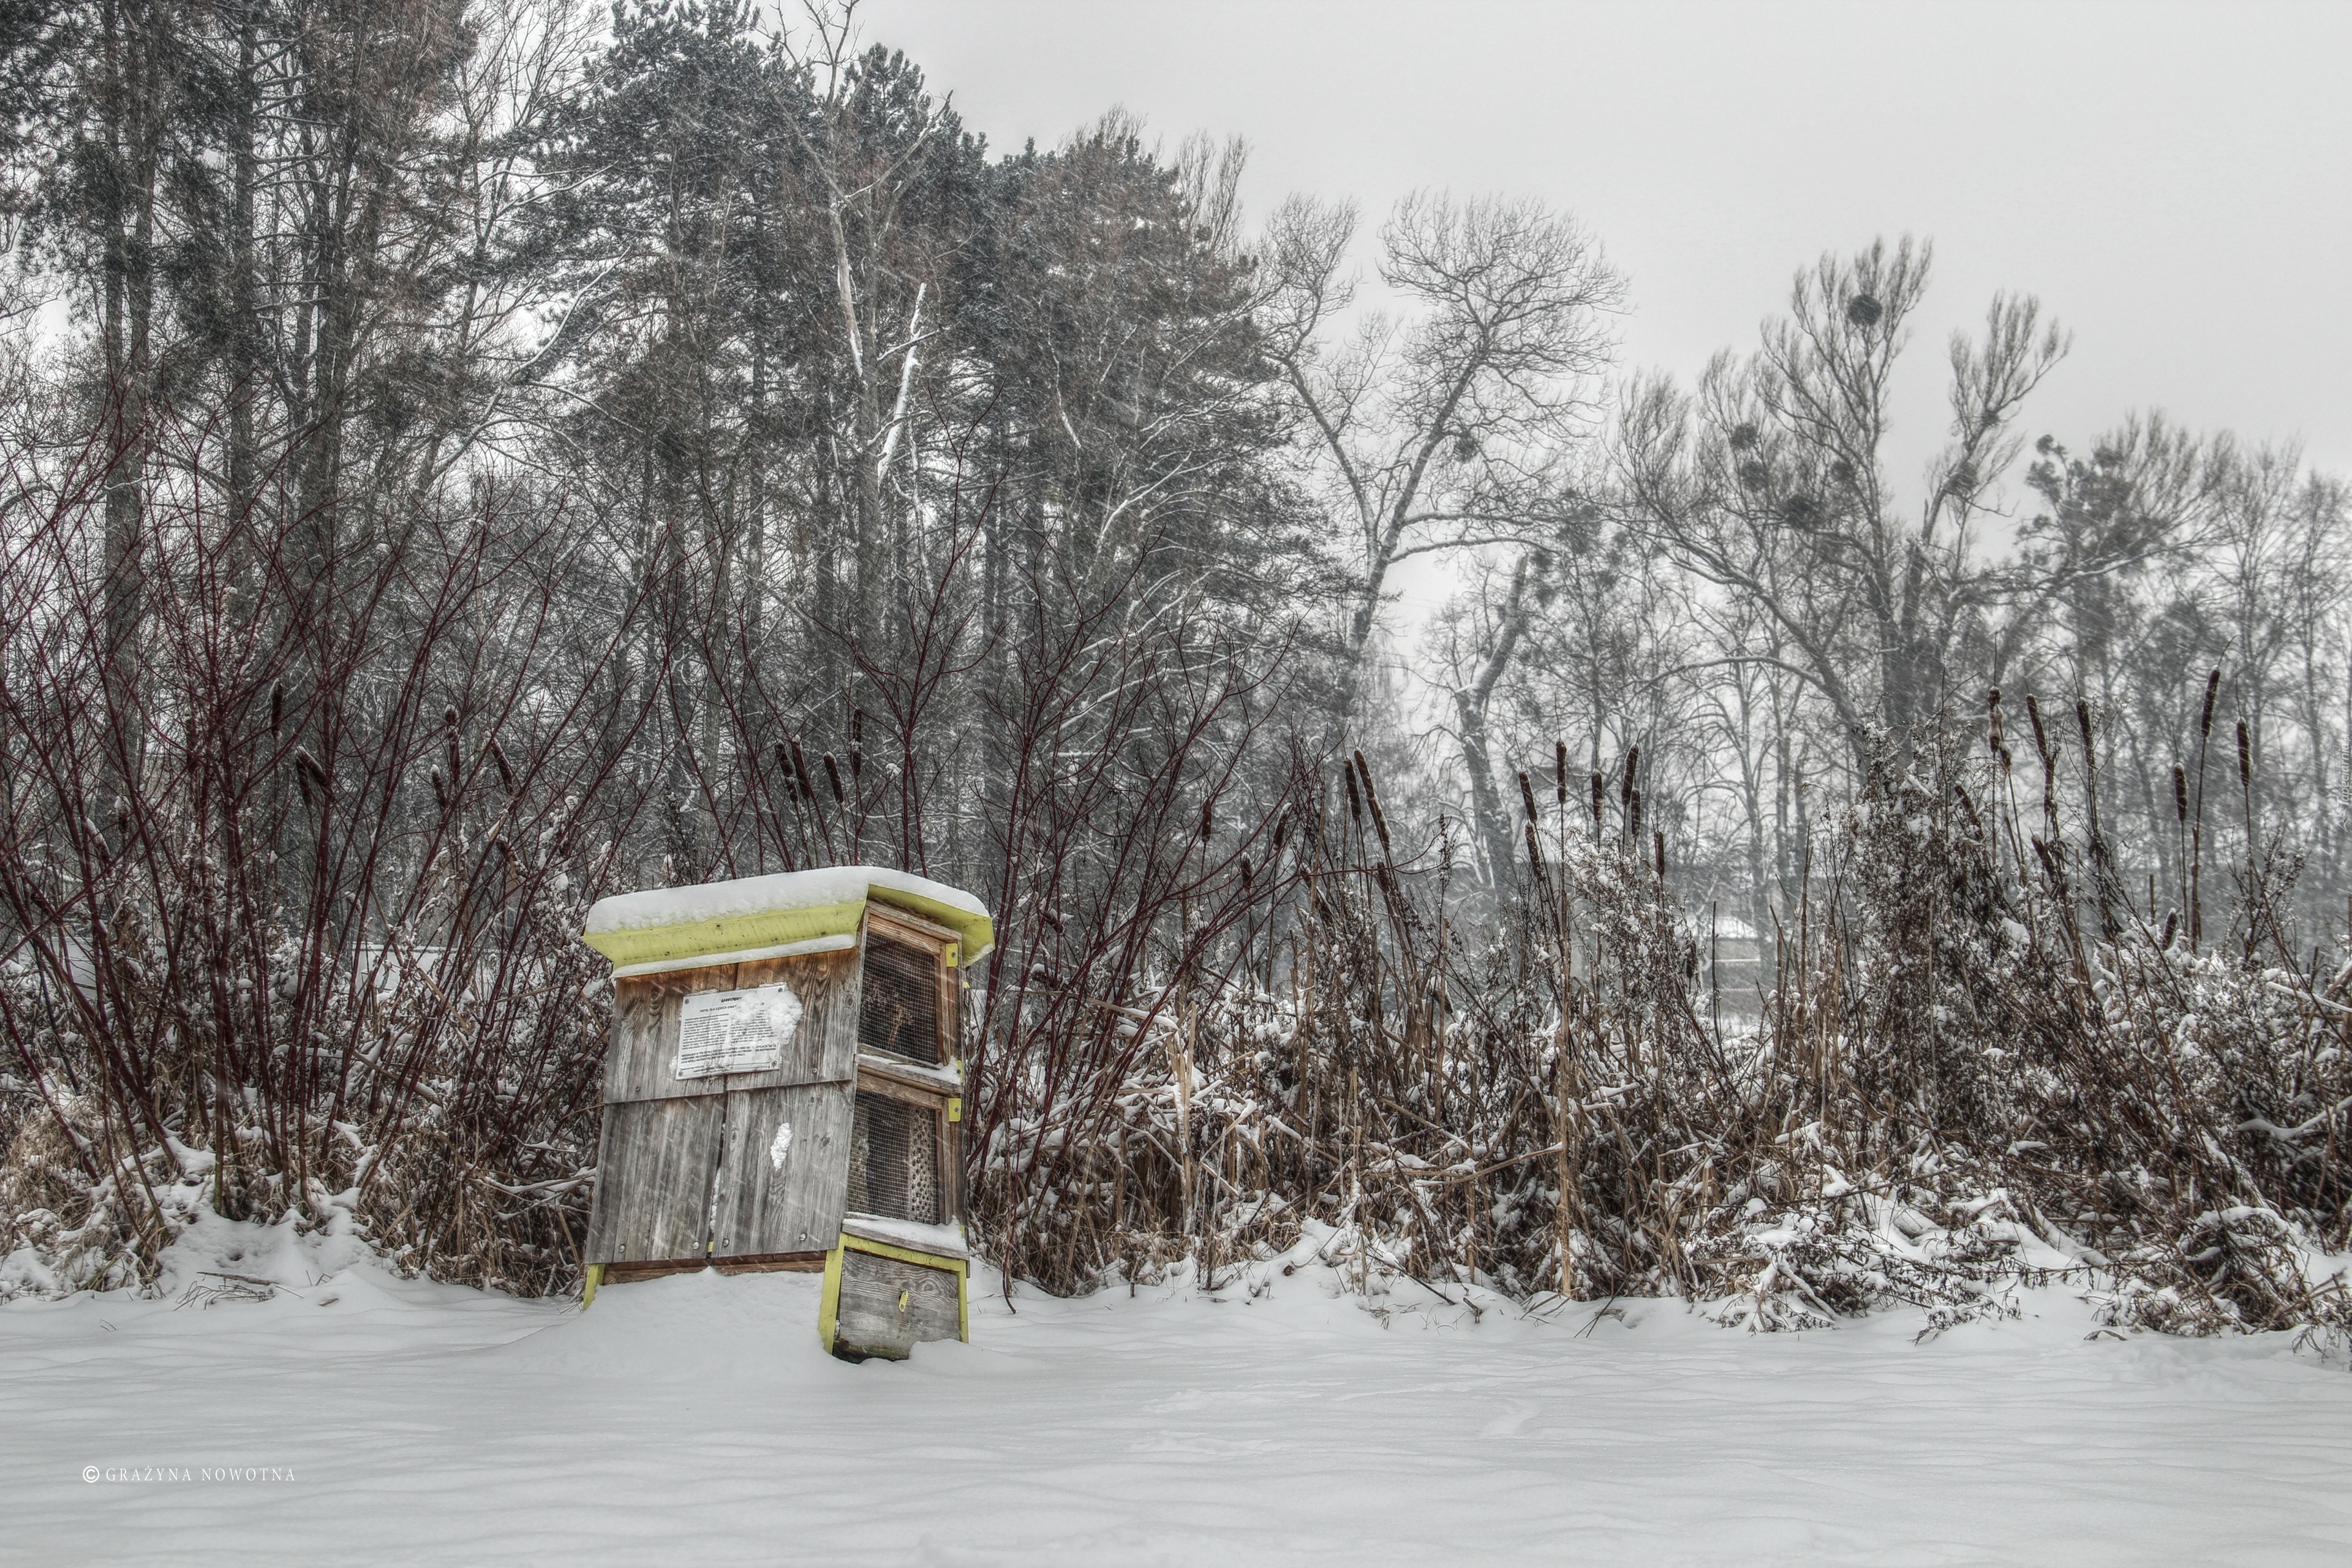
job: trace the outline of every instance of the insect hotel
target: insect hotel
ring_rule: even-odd
[[[993,944],[991,918],[970,894],[900,871],[853,866],[608,897],[591,908],[583,939],[614,963],[614,1009],[605,1069],[598,1175],[584,1258],[590,1302],[599,1287],[688,1270],[824,1272],[819,1336],[829,1351],[849,1359],[903,1358],[918,1342],[968,1338],[958,1019],[963,972]]]

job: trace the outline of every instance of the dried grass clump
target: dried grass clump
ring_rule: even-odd
[[[308,1228],[357,1215],[395,1260],[450,1279],[541,1291],[577,1278],[566,1226],[584,1216],[607,978],[576,938],[586,890],[612,874],[637,795],[625,772],[626,728],[592,730],[581,720],[610,647],[573,643],[553,533],[527,517],[507,527],[493,500],[405,518],[397,543],[354,552],[321,582],[295,534],[256,542],[203,486],[161,482],[144,505],[138,679],[127,680],[109,616],[116,589],[89,551],[94,495],[84,477],[26,510],[0,617],[12,660],[0,725],[0,1223],[14,1260],[0,1289],[153,1284],[162,1253],[199,1213]],[[207,432],[165,421],[157,435],[185,443],[184,474],[207,470]]]
[[[1009,1267],[1055,1290],[1273,1253],[1308,1219],[1331,1227],[1324,1253],[1438,1289],[1473,1282],[1526,1300],[1675,1293],[1753,1331],[1815,1327],[1894,1301],[1921,1310],[1928,1331],[2014,1311],[2014,1288],[2063,1279],[2095,1294],[2109,1322],[2175,1332],[2295,1329],[2340,1343],[2351,1318],[2339,1259],[2347,1241],[2347,974],[2295,968],[2274,930],[2239,926],[2228,948],[2196,948],[2116,892],[2104,845],[2062,835],[2048,752],[2038,816],[2019,810],[2002,752],[1975,764],[1931,748],[1878,767],[1809,882],[1760,1026],[1728,1034],[1698,1017],[1695,951],[1629,789],[1614,811],[1559,778],[1546,806],[1525,778],[1527,879],[1497,929],[1452,924],[1445,857],[1418,874],[1401,864],[1368,770],[1354,758],[1335,788],[1301,781],[1286,808],[1287,856],[1259,876],[1295,891],[1212,972],[1162,977],[1181,1007],[1134,1010],[1129,1027],[1166,1048],[1139,1053],[1116,1082],[1074,1086],[1034,1058],[992,1089],[1024,1108],[981,1153],[984,1217]],[[2260,865],[2245,874],[2254,909],[2283,894]],[[1099,1100],[1115,1113],[1090,1126],[1078,1109]]]

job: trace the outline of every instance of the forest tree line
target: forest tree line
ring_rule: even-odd
[[[1367,1178],[1461,1144],[1474,1174],[1383,1210],[1389,1262],[1570,1292],[1705,1283],[1675,1227],[1714,1204],[1829,1069],[1736,1093],[1725,1041],[1744,1037],[1781,1073],[1797,1029],[1894,1050],[1910,1026],[1804,1012],[1821,986],[1969,984],[1937,904],[1909,950],[1874,950],[1855,925],[1920,891],[1884,881],[1890,801],[1987,931],[2046,905],[2094,988],[2127,947],[2288,976],[2307,1035],[2340,1012],[2352,804],[2352,574],[2343,485],[2280,446],[2121,409],[2107,433],[2044,433],[2032,397],[2070,343],[2032,296],[2000,295],[1937,367],[1913,341],[1932,252],[1906,237],[1807,266],[1781,313],[1687,384],[1617,363],[1613,322],[1638,297],[1573,216],[1511,197],[1419,194],[1376,220],[1314,195],[1245,213],[1239,142],[1164,142],[1117,111],[1050,149],[991,150],[914,64],[827,9],[782,32],[735,0],[592,8],[555,0],[38,0],[0,22],[5,335],[1,335],[0,1012],[8,1235],[55,1284],[139,1279],[196,1203],[233,1216],[360,1224],[404,1265],[522,1289],[566,1284],[593,1170],[604,981],[576,931],[602,893],[866,860],[971,889],[1004,931],[972,998],[975,1193],[1009,1266],[1066,1289],[1325,1211],[1374,1249]],[[2341,1157],[2315,1035],[2282,1102],[2293,1224],[2342,1226]],[[1704,1175],[1589,1150],[1580,1117],[1646,1083],[1659,1149],[1704,1124],[1721,1146]],[[1949,430],[1924,476],[1895,471],[1889,407],[1906,377],[1946,381]],[[1397,584],[1434,565],[1444,608],[1401,613]],[[1897,1078],[1927,1096],[1944,1045],[1909,1043]],[[1452,1020],[1485,1009],[1484,1061],[1451,1055]],[[1883,1166],[1899,1145],[1882,1108],[1851,1158]],[[1738,986],[1714,972],[1723,929],[1749,933]],[[1299,1167],[1238,1152],[1279,1120]],[[1500,1150],[1521,1197],[1472,1202]]]

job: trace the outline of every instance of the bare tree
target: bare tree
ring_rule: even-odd
[[[1550,601],[1556,590],[1548,580],[1554,562],[1549,552],[1531,551],[1518,556],[1500,591],[1484,583],[1466,630],[1472,633],[1472,646],[1465,649],[1456,636],[1447,637],[1450,695],[1487,886],[1499,890],[1515,886],[1519,858],[1501,792],[1496,789],[1489,715],[1495,694],[1540,607]]]
[[[840,6],[807,5],[808,31],[801,40],[779,39],[790,61],[816,89],[813,112],[786,112],[779,118],[795,140],[822,208],[846,375],[843,409],[829,439],[849,525],[856,577],[846,624],[861,629],[877,625],[888,610],[885,595],[894,582],[908,583],[910,489],[892,486],[898,466],[915,461],[909,427],[916,410],[922,345],[940,332],[939,287],[946,237],[911,211],[947,172],[961,132],[949,101],[920,96],[920,76],[878,47],[859,57],[853,3]]]
[[[1622,418],[1622,475],[1639,517],[1689,570],[1762,605],[1785,632],[1794,657],[1786,661],[1833,710],[1860,756],[1879,734],[1908,737],[1940,712],[1949,676],[1949,656],[1962,626],[2001,596],[2003,579],[1977,551],[1974,526],[1989,509],[1994,483],[2020,448],[2013,426],[2022,401],[2064,354],[2068,342],[2030,297],[1995,296],[1980,340],[1956,333],[1950,344],[1949,440],[1929,467],[1924,498],[1906,508],[1885,470],[1893,374],[1929,277],[1930,247],[1906,238],[1890,249],[1882,240],[1850,259],[1829,255],[1794,281],[1789,317],[1766,326],[1761,351],[1744,363],[1719,354],[1693,398],[1657,379],[1635,390]]]
[[[1330,342],[1354,302],[1354,282],[1341,274],[1358,222],[1352,206],[1294,198],[1276,213],[1266,241],[1273,286],[1267,349],[1289,384],[1328,482],[1330,508],[1346,528],[1354,585],[1344,626],[1334,718],[1348,726],[1360,694],[1363,665],[1391,569],[1408,557],[1486,544],[1559,548],[1574,544],[1580,500],[1568,458],[1594,411],[1591,379],[1610,363],[1612,346],[1603,320],[1622,300],[1622,283],[1586,229],[1536,202],[1420,194],[1402,201],[1381,234],[1380,278],[1404,307],[1402,320],[1367,316],[1342,345]]]

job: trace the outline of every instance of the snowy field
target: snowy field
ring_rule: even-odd
[[[1832,1331],[1759,1337],[1714,1327],[1667,1301],[1579,1308],[1550,1322],[1448,1306],[1408,1282],[1370,1312],[1320,1268],[1271,1269],[1213,1298],[1167,1289],[1072,1301],[977,1295],[971,1345],[926,1346],[906,1365],[836,1363],[815,1346],[816,1279],[695,1276],[609,1289],[591,1311],[396,1279],[340,1242],[238,1241],[217,1231],[201,1265],[183,1244],[172,1299],[19,1300],[0,1309],[0,1560],[26,1563],[2352,1563],[2352,1376],[2273,1337],[2201,1342],[2102,1336],[2072,1294],[2032,1295],[2023,1319],[1912,1343],[1917,1323],[1892,1314]],[[289,1282],[271,1299],[174,1304],[186,1285],[260,1295],[198,1267]]]

